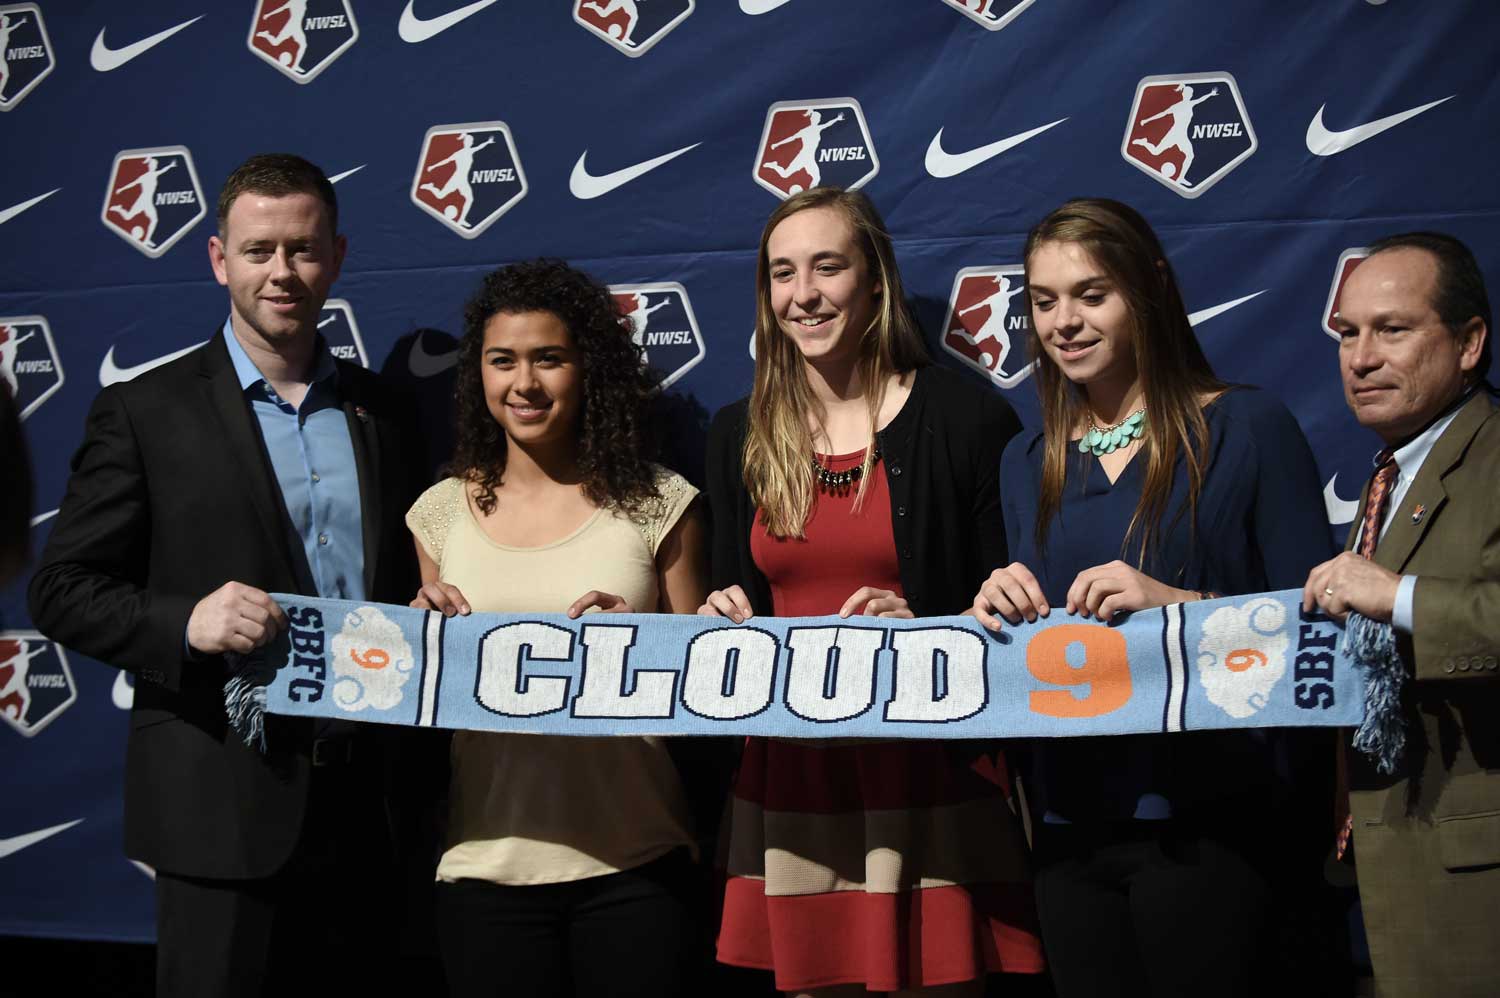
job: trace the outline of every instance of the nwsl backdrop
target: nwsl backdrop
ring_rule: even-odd
[[[1297,415],[1318,454],[1332,530],[1343,533],[1376,445],[1343,407],[1327,316],[1359,247],[1390,231],[1434,227],[1466,239],[1496,283],[1497,37],[1493,3],[1359,0],[1206,4],[1192,0],[475,0],[166,0],[128,4],[61,0],[0,5],[0,371],[21,402],[38,482],[35,546],[43,544],[89,404],[98,390],[193,348],[223,323],[228,298],[212,279],[204,251],[222,178],[250,153],[283,149],[309,156],[335,178],[350,252],[322,325],[336,352],[417,384],[434,403],[430,431],[441,440],[462,302],[489,268],[538,253],[565,257],[607,281],[670,392],[678,452],[697,452],[708,413],[749,390],[755,240],[776,199],[818,182],[863,187],[884,212],[935,357],[992,385],[1034,421],[1019,251],[1028,225],[1070,195],[1108,195],[1137,205],[1162,233],[1207,352],[1223,377],[1275,390]],[[0,598],[0,932],[150,939],[151,881],[121,854],[120,792],[130,681],[27,630],[23,580]]]

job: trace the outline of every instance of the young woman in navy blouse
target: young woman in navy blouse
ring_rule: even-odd
[[[1001,460],[1002,500],[1011,564],[993,572],[974,597],[974,615],[993,630],[1061,612],[1106,622],[1129,611],[1213,597],[1298,587],[1332,546],[1313,456],[1294,418],[1272,394],[1230,385],[1217,378],[1193,334],[1171,267],[1154,233],[1138,212],[1116,201],[1070,200],[1045,218],[1028,236],[1025,258],[1043,428],[1012,439]],[[1275,916],[1290,903],[1282,891],[1316,883],[1332,813],[1325,786],[1334,764],[1319,736],[1265,730],[1035,741],[1029,749],[1025,783],[1034,818],[1038,905],[1047,955],[1061,996],[1252,994],[1273,975],[1278,953]]]

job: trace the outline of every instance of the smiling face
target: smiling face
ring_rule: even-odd
[[[335,236],[322,200],[306,192],[277,197],[249,192],[236,197],[226,217],[223,235],[210,237],[209,254],[216,279],[230,291],[233,328],[243,342],[274,351],[294,340],[315,337],[318,317],[341,266],[347,244],[342,236]]]
[[[1080,244],[1052,241],[1037,245],[1026,265],[1034,329],[1045,352],[1069,380],[1087,390],[1091,387],[1111,387],[1126,395],[1138,378],[1134,349],[1134,322],[1127,302],[1115,282]]]
[[[858,355],[860,339],[875,318],[880,287],[846,217],[834,207],[818,207],[795,213],[777,224],[766,243],[771,309],[782,332],[792,340],[808,364],[848,361]]]
[[[485,323],[481,360],[481,379],[488,410],[511,442],[523,447],[575,441],[583,402],[583,374],[579,354],[567,326],[552,312],[533,311],[518,313],[497,313]]]
[[[1340,292],[1340,307],[1331,324],[1340,334],[1339,363],[1346,399],[1357,420],[1393,445],[1411,436],[1442,411],[1462,391],[1466,375],[1477,366],[1486,330],[1477,317],[1456,334],[1444,324],[1433,304],[1438,272],[1435,258],[1423,249],[1401,248],[1378,253],[1357,265]]]

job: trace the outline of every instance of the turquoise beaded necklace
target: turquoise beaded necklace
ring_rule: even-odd
[[[1097,457],[1127,446],[1143,435],[1146,423],[1145,404],[1120,422],[1101,428],[1095,424],[1092,413],[1089,414],[1089,429],[1078,441],[1077,448],[1080,453],[1090,453]]]

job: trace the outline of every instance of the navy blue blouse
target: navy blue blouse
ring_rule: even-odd
[[[1252,388],[1234,388],[1205,407],[1210,437],[1209,462],[1194,515],[1188,504],[1188,475],[1179,455],[1170,502],[1141,569],[1152,578],[1181,589],[1233,595],[1302,587],[1311,568],[1334,554],[1313,454],[1292,414],[1271,394]],[[1037,740],[1029,749],[1029,790],[1039,811],[1051,821],[1169,817],[1199,802],[1271,794],[1289,777],[1286,758],[1264,731]],[[1016,436],[1004,452],[1001,466],[1002,502],[1010,555],[1034,572],[1055,614],[1065,605],[1067,591],[1080,571],[1118,559],[1135,566],[1141,557],[1139,532],[1127,549],[1121,545],[1142,491],[1146,460],[1137,454],[1112,484],[1095,458],[1071,449],[1062,503],[1041,547],[1035,533],[1044,448],[1041,432]]]

